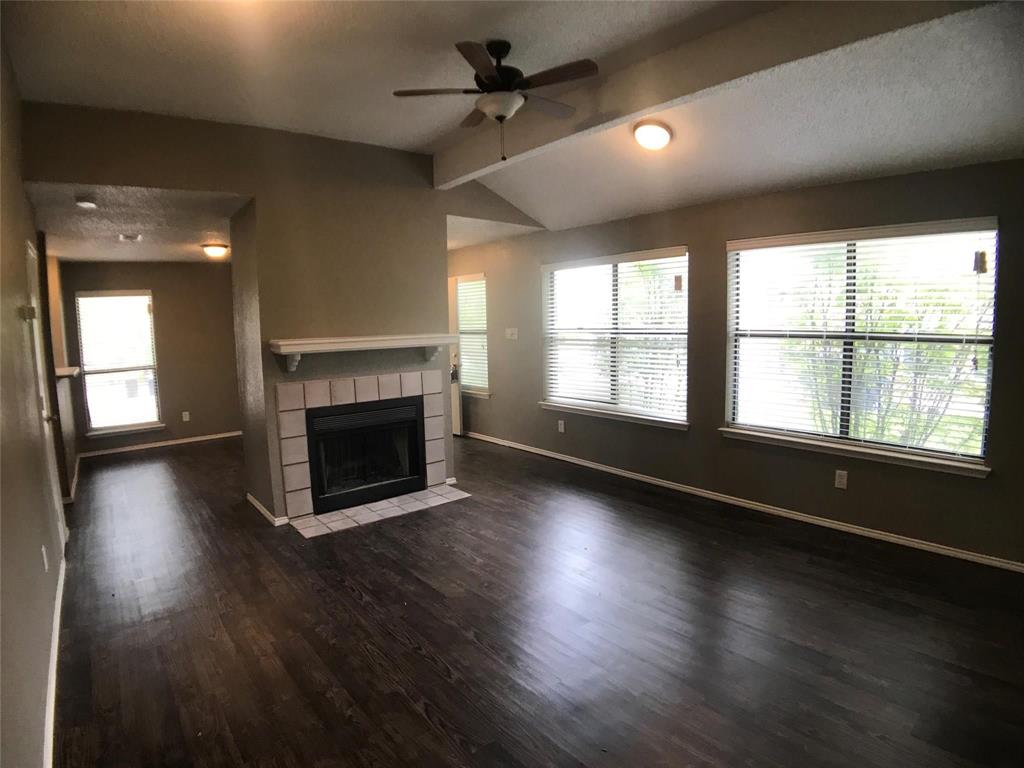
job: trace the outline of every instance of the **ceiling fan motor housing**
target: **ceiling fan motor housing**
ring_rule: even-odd
[[[525,102],[524,98],[519,92],[500,91],[484,94],[476,100],[476,108],[482,112],[489,118],[501,122],[513,116]]]

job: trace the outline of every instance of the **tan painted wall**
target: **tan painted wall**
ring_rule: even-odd
[[[431,157],[377,147],[248,127],[125,112],[26,103],[25,174],[32,181],[69,182],[237,192],[254,198],[253,220],[246,224],[257,268],[235,287],[235,299],[257,288],[262,373],[242,377],[247,428],[262,423],[250,406],[262,384],[264,404],[273,412],[273,383],[286,375],[280,360],[267,352],[266,342],[272,338],[419,333],[444,330],[447,326],[446,213],[528,223],[522,213],[478,184],[444,193],[433,189]],[[249,490],[268,508],[282,497],[254,479],[263,473],[280,486],[274,425],[268,424],[267,450],[257,439],[245,439]],[[237,355],[245,366],[253,365],[252,337],[239,335],[246,349]],[[353,365],[338,355],[319,361],[319,372],[333,360],[338,371]],[[249,304],[245,322],[251,330],[254,307]]]
[[[79,291],[148,289],[152,291],[159,399],[164,430],[115,436],[88,437],[82,375],[72,381],[79,453],[239,430],[242,423],[239,412],[232,313],[231,268],[230,264],[83,262],[65,261],[62,265],[70,365],[80,365],[79,340],[74,295]],[[188,409],[192,420],[183,423],[180,412]]]
[[[252,201],[235,214],[231,221],[232,265],[232,287],[238,387],[242,423],[247,491],[268,508],[272,507],[273,492],[271,476],[267,469],[269,465],[259,307],[258,274],[256,228],[256,203]]]
[[[0,534],[0,604],[3,608],[0,623],[0,762],[5,766],[42,766],[44,742],[45,707],[53,617],[60,561],[62,557],[59,529],[62,513],[54,507],[53,494],[45,488],[46,477],[37,387],[29,327],[19,316],[19,307],[27,303],[26,242],[35,240],[32,212],[22,186],[20,143],[21,122],[18,97],[6,53],[2,54],[0,90],[0,312]],[[44,572],[40,547],[48,548],[50,572]]]
[[[59,260],[54,255],[47,255],[47,275],[52,345],[53,349],[54,367],[58,368],[67,367],[67,354],[62,297],[62,286]]]
[[[1024,365],[1024,222],[1024,160],[952,170],[786,192],[676,210],[566,231],[536,233],[502,242],[456,250],[449,255],[449,274],[487,274],[491,400],[465,398],[466,429],[697,487],[859,525],[1024,562],[1024,523],[1016,482],[1021,466],[1020,434],[1024,431],[1024,401],[1020,396]],[[989,451],[992,474],[983,480],[725,439],[716,431],[724,419],[726,360],[726,240],[831,229],[991,215],[1000,217],[1000,241],[996,338]],[[667,246],[686,243],[690,249],[689,432],[683,432],[541,410],[541,264]],[[833,490],[833,470],[849,469],[849,491]],[[504,339],[505,327],[519,327],[518,342]],[[555,425],[558,418],[566,419],[566,434],[558,434]]]

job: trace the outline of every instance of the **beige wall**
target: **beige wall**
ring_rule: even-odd
[[[66,261],[62,263],[65,316],[70,320],[67,326],[70,365],[80,365],[79,341],[75,305],[75,292],[105,290],[152,290],[159,399],[164,429],[153,432],[89,438],[81,375],[72,381],[79,452],[84,452],[240,430],[240,421],[232,312],[231,265],[226,263],[160,263],[82,262]],[[190,411],[190,422],[182,422],[181,411]]]
[[[793,191],[693,207],[566,231],[536,233],[502,242],[456,250],[449,255],[449,274],[487,274],[491,399],[465,398],[465,429],[697,487],[805,513],[1024,562],[1024,523],[1015,482],[1021,466],[1020,434],[1024,431],[1024,401],[1020,396],[1024,365],[1024,220],[1024,160],[959,169]],[[726,360],[726,240],[840,228],[998,215],[1000,234],[996,340],[988,458],[993,470],[987,479],[975,479],[866,461],[723,439],[717,431],[724,421]],[[685,432],[541,410],[541,264],[680,244],[688,245],[690,254],[689,431]],[[835,468],[849,469],[849,491],[832,488]],[[504,339],[505,327],[519,327],[518,342]],[[566,420],[566,434],[556,433],[558,418]]]
[[[22,186],[19,101],[6,54],[2,54],[0,93],[0,299],[0,523],[0,676],[2,683],[0,698],[0,762],[5,766],[39,766],[43,763],[45,710],[54,607],[57,597],[58,575],[63,556],[60,537],[61,511],[55,508],[53,493],[46,488],[43,435],[38,407],[38,393],[29,326],[19,315],[19,308],[27,302],[26,241],[35,241],[32,213]],[[45,546],[49,555],[49,571],[45,573],[40,551]]]
[[[251,202],[235,214],[231,221],[232,265],[232,287],[236,352],[236,363],[242,424],[245,461],[246,490],[265,506],[272,505],[273,489],[269,468],[268,439],[264,398],[264,385],[259,306],[255,202]]]
[[[252,329],[258,314],[262,372],[241,376],[246,427],[262,425],[254,407],[261,388],[264,405],[273,413],[273,383],[288,376],[280,360],[268,353],[266,342],[273,338],[421,333],[447,328],[446,213],[528,223],[522,213],[478,184],[442,193],[433,188],[430,156],[271,130],[144,114],[41,104],[26,104],[25,176],[30,181],[71,182],[233,192],[253,197],[254,210],[233,222],[233,237],[242,225],[248,239],[233,257],[256,260],[235,288],[236,305],[243,308],[247,333],[239,335],[239,360],[247,369],[255,365]],[[276,432],[273,420],[266,424],[267,444],[255,437],[244,440],[249,489],[259,501],[283,514],[276,457]],[[318,368],[348,369],[354,364],[339,354],[320,359]],[[259,301],[239,301],[255,291]],[[305,361],[296,376],[309,376]],[[271,486],[258,480],[269,475]]]
[[[60,266],[59,260],[54,255],[47,255],[47,274],[50,322],[54,364],[54,368],[62,368],[67,366],[67,354],[62,296],[62,288]]]

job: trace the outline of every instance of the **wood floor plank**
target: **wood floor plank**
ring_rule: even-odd
[[[476,441],[456,440],[458,478],[471,498],[306,540],[292,527],[273,528],[244,501],[240,441],[227,440],[84,461],[74,509],[60,645],[55,755],[60,766],[595,766],[929,767],[1021,766],[1024,758],[1024,577],[750,512]]]

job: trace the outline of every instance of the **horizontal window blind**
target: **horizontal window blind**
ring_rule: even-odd
[[[488,372],[487,322],[486,299],[486,280],[482,278],[459,280],[457,284],[457,308],[459,332],[460,382],[463,388],[482,390],[488,390]]]
[[[678,249],[677,255],[660,258],[641,259],[631,255],[629,261],[551,268],[544,277],[544,306],[545,399],[678,421],[686,420],[688,275],[686,249]]]
[[[859,238],[854,231],[838,241],[762,247],[750,242],[729,254],[729,423],[736,425],[813,434],[828,437],[977,458],[984,456],[993,344],[997,235],[994,227],[973,230]]]
[[[99,429],[159,422],[158,390],[151,293],[147,292],[85,292],[75,295],[79,332],[80,359],[90,429]]]

